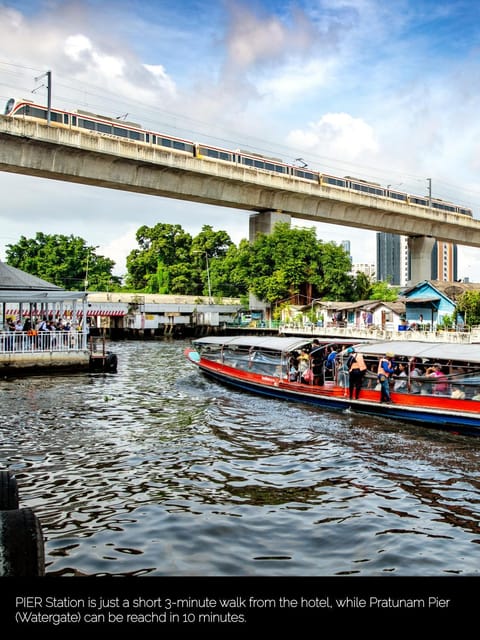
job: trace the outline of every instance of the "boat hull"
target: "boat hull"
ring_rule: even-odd
[[[373,390],[363,390],[360,400],[350,400],[346,389],[336,386],[315,386],[283,381],[274,377],[251,373],[199,358],[197,351],[186,351],[189,360],[194,364],[208,377],[220,383],[251,393],[268,397],[318,406],[332,411],[347,411],[390,419],[474,435],[480,435],[480,414],[477,410],[480,406],[479,402],[469,401],[461,401],[432,396],[423,396],[412,394],[391,394],[392,404],[380,403],[380,392]],[[471,407],[470,411],[462,410],[465,404]]]

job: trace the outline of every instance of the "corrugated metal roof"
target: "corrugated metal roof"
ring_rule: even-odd
[[[196,346],[204,344],[217,345],[249,347],[260,349],[268,349],[281,352],[288,352],[303,348],[308,345],[312,345],[313,340],[317,339],[321,345],[327,345],[331,344],[344,345],[358,344],[362,340],[349,338],[351,339],[316,337],[309,338],[295,337],[257,336],[245,335],[243,336],[214,336],[196,339],[191,342]]]
[[[381,356],[388,352],[394,353],[397,356],[421,358],[425,358],[432,361],[458,361],[474,363],[480,363],[480,344],[435,343],[406,341],[387,341],[389,342],[374,343],[357,346],[356,350],[361,353]]]
[[[47,290],[51,291],[57,290],[61,290],[61,288],[40,278],[36,277],[0,261],[0,291],[5,290]]]

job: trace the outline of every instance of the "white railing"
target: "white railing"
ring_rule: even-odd
[[[322,327],[297,325],[293,324],[284,324],[279,327],[279,332],[287,335],[291,334],[318,337],[336,337],[353,338],[375,340],[391,340],[433,342],[460,343],[468,343],[480,341],[480,333],[468,332],[438,331],[398,331],[393,329],[367,328],[356,327],[352,324],[345,327],[334,327],[332,326]]]
[[[42,331],[38,332],[12,331],[5,331],[0,333],[0,353],[20,353],[51,352],[79,351],[87,349],[86,334],[76,331]]]

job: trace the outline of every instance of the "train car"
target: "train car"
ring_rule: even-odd
[[[124,139],[129,141],[157,145],[194,155],[194,142],[179,138],[145,130],[141,124],[126,121],[81,110],[70,112],[51,108],[50,113],[51,125],[60,126],[85,130],[91,132]],[[4,114],[13,117],[22,117],[43,122],[47,121],[47,107],[36,104],[32,100],[24,99],[18,100],[11,98],[7,103]]]
[[[472,209],[436,198],[431,200],[425,196],[413,195],[383,187],[379,184],[350,176],[340,177],[321,173],[286,163],[280,159],[253,152],[240,150],[229,150],[147,130],[140,124],[81,110],[70,112],[51,108],[49,113],[51,125],[83,130],[103,135],[121,138],[132,142],[159,146],[200,158],[233,163],[248,168],[258,169],[271,173],[289,176],[301,180],[313,181],[320,185],[350,190],[379,197],[388,198],[408,204],[450,212],[473,217]],[[21,117],[44,123],[48,118],[48,110],[46,106],[37,104],[31,100],[10,98],[6,104],[4,115],[11,117]]]

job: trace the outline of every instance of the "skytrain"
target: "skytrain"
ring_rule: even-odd
[[[361,179],[349,176],[340,177],[314,171],[283,162],[282,160],[243,150],[230,150],[191,141],[144,129],[140,124],[80,110],[72,112],[51,108],[50,113],[50,122],[52,126],[83,130],[111,137],[118,137],[131,142],[149,145],[159,145],[172,151],[204,159],[212,159],[274,174],[287,176],[304,181],[312,181],[323,186],[339,188],[390,199],[412,205],[441,210],[473,217],[472,209],[440,199],[410,194]],[[47,107],[26,99],[10,98],[6,104],[4,115],[10,117],[21,118],[47,123]]]

